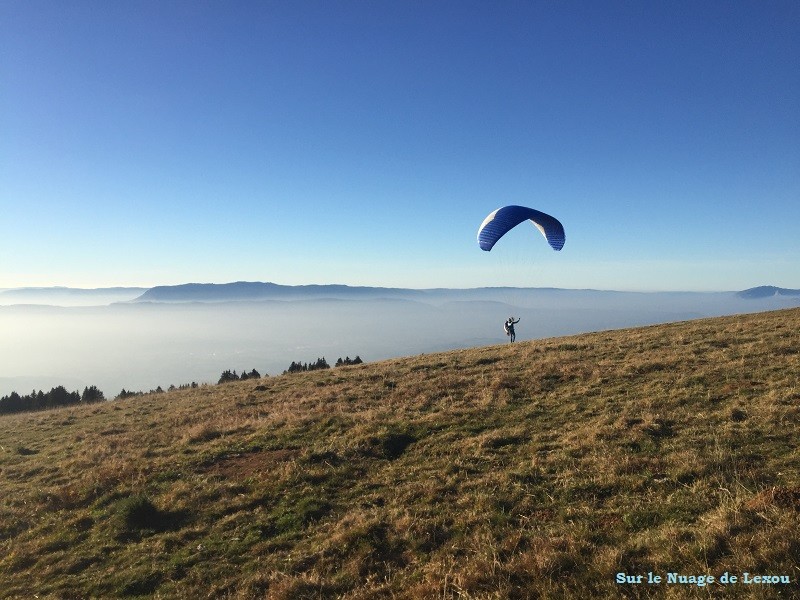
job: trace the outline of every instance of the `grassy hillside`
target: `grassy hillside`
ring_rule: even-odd
[[[343,598],[800,597],[800,441],[800,309],[447,352],[143,397],[97,405],[0,418],[0,597]],[[668,573],[718,578],[726,572],[739,578],[736,584],[668,583]],[[790,577],[790,584],[743,583],[744,573]],[[617,573],[645,576],[641,584],[616,582]],[[647,572],[664,577],[661,584],[646,584]]]

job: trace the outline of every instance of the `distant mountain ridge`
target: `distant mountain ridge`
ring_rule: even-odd
[[[350,286],[341,284],[283,285],[270,282],[245,282],[242,281],[222,284],[204,283],[192,283],[169,286],[155,286],[133,300],[137,302],[219,302],[238,301],[283,300],[310,298],[350,299],[354,298],[371,299],[388,297],[393,298],[410,298],[422,295],[422,291],[410,289]]]
[[[381,298],[426,300],[433,296],[445,297],[454,294],[481,295],[492,291],[507,290],[535,291],[541,293],[580,292],[596,294],[638,294],[638,292],[618,292],[611,290],[572,290],[557,288],[503,288],[489,287],[460,289],[448,288],[415,289],[366,286],[352,286],[341,284],[284,285],[271,282],[247,282],[241,281],[221,284],[209,283],[192,283],[152,287],[133,300],[135,302],[219,302],[310,299],[377,299]],[[760,286],[737,292],[663,292],[674,294],[725,294],[743,299],[762,299],[775,296],[800,297],[800,290],[768,286]]]
[[[504,288],[483,288],[461,289],[438,288],[421,290],[417,289],[362,286],[352,286],[341,284],[284,285],[271,282],[238,282],[218,284],[210,283],[191,283],[150,288],[132,301],[137,302],[213,302],[312,299],[373,299],[382,298],[405,299],[423,299],[433,294],[444,295],[454,292],[470,292],[475,293]],[[800,290],[796,290],[771,286],[759,286],[742,291],[729,293],[743,299],[761,299],[773,296],[800,296]],[[534,288],[541,292],[578,291],[555,288]],[[580,290],[586,292],[604,293],[598,290]]]
[[[783,288],[769,285],[755,287],[740,291],[714,292],[624,292],[611,290],[516,287],[441,288],[420,289],[332,284],[284,285],[271,282],[254,282],[239,281],[227,283],[191,283],[151,287],[116,287],[91,289],[60,287],[33,287],[4,289],[0,290],[0,305],[25,304],[62,305],[66,306],[97,305],[112,303],[202,303],[310,300],[376,300],[380,299],[428,301],[442,302],[457,299],[509,301],[513,295],[534,294],[540,299],[575,298],[611,300],[616,297],[645,298],[658,296],[677,298],[726,297],[742,301],[780,299],[793,303],[800,302],[800,289]]]
[[[737,295],[742,298],[756,299],[777,296],[800,296],[800,289],[790,289],[773,286],[759,286],[738,292]]]

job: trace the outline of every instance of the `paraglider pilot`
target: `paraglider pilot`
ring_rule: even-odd
[[[514,325],[520,321],[519,317],[516,321],[512,318],[514,317],[510,317],[504,324],[504,328],[507,335],[510,336],[510,343],[513,343],[515,340],[515,332]]]

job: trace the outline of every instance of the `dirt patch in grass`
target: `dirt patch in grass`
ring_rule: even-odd
[[[761,511],[773,507],[800,512],[800,487],[772,487],[759,493],[746,503],[746,508],[753,511]]]
[[[300,449],[277,449],[273,450],[264,450],[238,455],[224,457],[202,469],[207,473],[221,476],[228,479],[240,480],[263,477],[270,474],[276,465],[297,459],[301,454]]]

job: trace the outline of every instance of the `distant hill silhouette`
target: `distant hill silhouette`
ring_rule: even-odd
[[[445,302],[455,300],[507,301],[509,294],[534,293],[541,298],[559,297],[560,301],[575,298],[610,301],[625,297],[643,296],[641,293],[586,289],[491,287],[465,288],[441,288],[419,289],[364,286],[352,286],[341,284],[282,285],[271,282],[251,282],[239,281],[224,284],[198,283],[158,286],[151,288],[122,287],[89,289],[58,287],[16,288],[0,290],[0,304],[27,304],[100,305],[112,302],[152,302],[161,303],[310,300],[318,299],[363,300],[388,299]],[[800,290],[764,285],[737,292],[662,292],[674,299],[679,296],[754,299],[765,299],[773,297],[800,297]]]
[[[738,297],[744,298],[755,299],[777,296],[800,296],[800,289],[790,289],[771,286],[759,286],[736,293]]]
[[[332,299],[353,300],[395,299],[424,301],[428,300],[447,301],[452,299],[465,300],[495,300],[504,293],[518,292],[535,293],[541,297],[557,296],[573,299],[602,299],[606,301],[617,300],[622,297],[640,297],[642,293],[586,289],[580,290],[553,288],[488,288],[452,289],[448,288],[418,289],[359,286],[351,286],[339,284],[283,285],[270,282],[240,282],[222,284],[204,283],[192,283],[168,286],[157,286],[145,291],[132,301],[139,302],[178,303],[189,302],[213,302]],[[719,300],[724,297],[735,299],[763,299],[775,296],[800,297],[800,290],[781,288],[773,286],[760,286],[737,292],[664,292],[665,297],[675,300],[680,296],[700,298],[704,297]]]
[[[159,286],[149,289],[136,299],[137,302],[214,302],[324,298],[342,299],[411,298],[418,297],[425,293],[419,290],[392,288],[350,286],[337,284],[288,286],[269,282],[234,282],[223,284],[193,283],[170,286]]]

